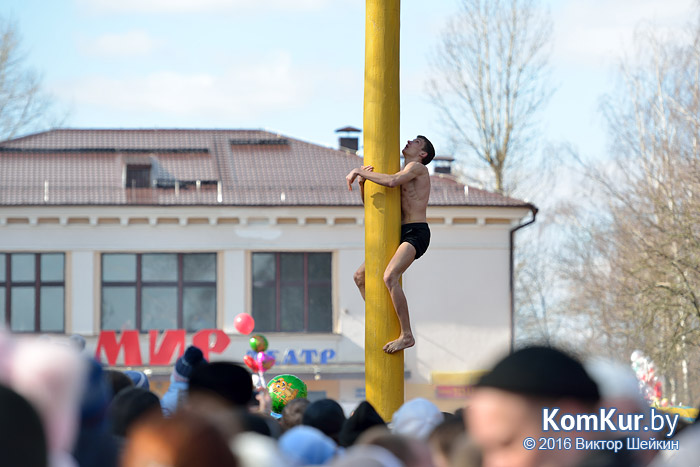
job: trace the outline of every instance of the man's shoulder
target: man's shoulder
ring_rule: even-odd
[[[426,166],[420,162],[416,161],[410,161],[406,166],[407,169],[421,174],[425,173],[426,175],[428,172],[428,170]]]

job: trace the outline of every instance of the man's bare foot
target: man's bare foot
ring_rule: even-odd
[[[399,338],[386,344],[383,348],[384,352],[391,354],[407,348],[411,347],[416,343],[412,335],[406,335],[400,334]]]

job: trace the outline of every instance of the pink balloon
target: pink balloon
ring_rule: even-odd
[[[245,335],[250,334],[253,330],[255,325],[254,320],[252,316],[246,313],[241,313],[236,316],[234,322],[234,326],[240,333]]]
[[[258,352],[256,355],[256,362],[259,368],[264,372],[268,370],[274,366],[275,362],[275,358],[271,355],[265,352]]]

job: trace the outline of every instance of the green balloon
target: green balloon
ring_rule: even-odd
[[[267,386],[272,402],[272,411],[280,415],[284,407],[289,401],[298,398],[306,398],[308,393],[306,384],[299,378],[293,375],[288,374],[284,374],[276,377],[269,381]]]
[[[252,336],[251,336],[249,340],[249,344],[251,348],[254,352],[264,352],[268,347],[268,341],[263,335],[257,334]]]

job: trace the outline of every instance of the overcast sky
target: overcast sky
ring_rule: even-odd
[[[22,36],[28,63],[43,74],[43,83],[69,115],[65,126],[80,128],[262,128],[326,146],[337,146],[335,129],[348,125],[362,127],[364,63],[364,1],[358,0],[5,0],[0,3],[0,16],[14,20]],[[614,63],[630,44],[635,27],[644,20],[659,28],[679,28],[693,13],[691,0],[546,0],[555,24],[555,42],[551,65],[556,92],[542,117],[543,141],[572,143],[585,156],[600,156],[605,150],[605,135],[598,107],[601,94],[611,89]],[[457,0],[403,0],[401,7],[401,137],[403,141],[420,133],[430,136],[441,155],[451,152],[435,109],[424,93],[428,56],[435,48],[447,18],[457,10]]]

